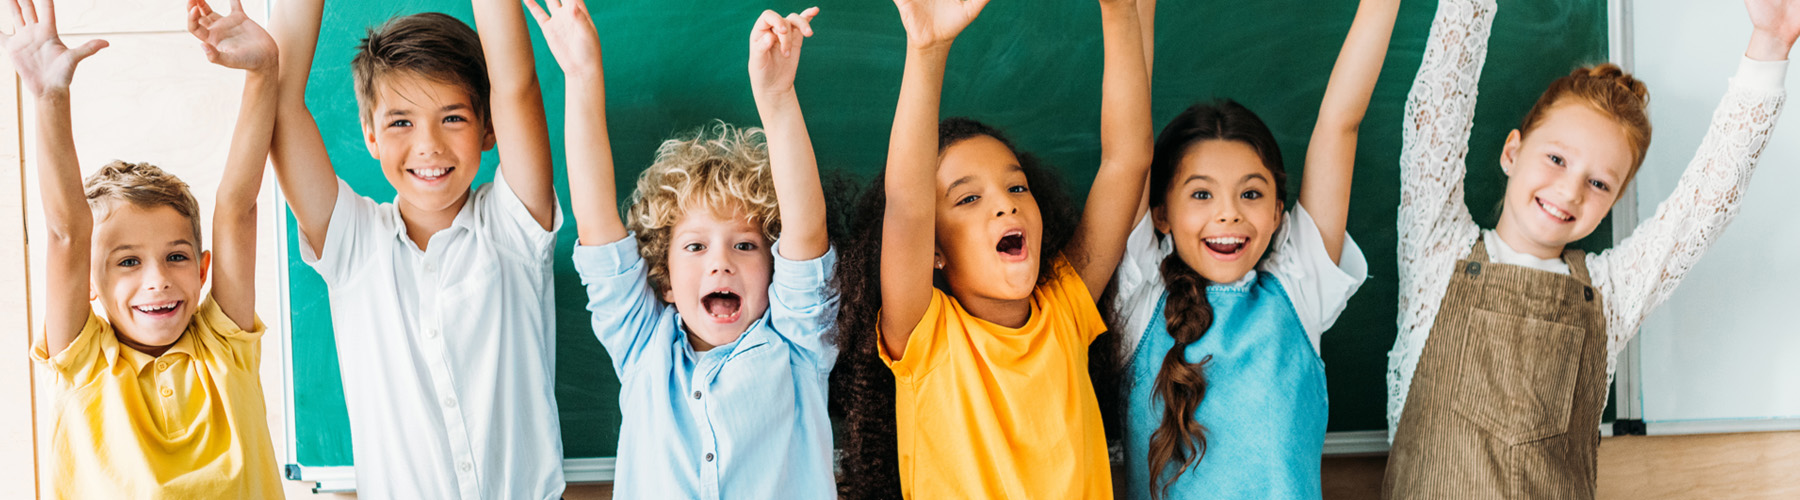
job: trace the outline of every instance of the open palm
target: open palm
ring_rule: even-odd
[[[1800,0],[1745,0],[1745,4],[1754,27],[1758,30],[1766,31],[1791,45],[1800,34]]]
[[[906,29],[909,44],[921,47],[945,44],[954,40],[979,14],[989,0],[894,0]]]
[[[539,6],[536,0],[523,0],[526,6],[538,24],[555,59],[566,73],[598,69],[601,59],[600,45],[596,28],[583,0],[544,0],[544,6]]]
[[[188,31],[201,41],[209,62],[230,68],[246,70],[270,70],[276,67],[278,50],[275,41],[263,28],[247,17],[239,0],[231,0],[231,12],[223,17],[212,10],[204,0],[189,0]]]
[[[104,40],[93,40],[72,49],[66,46],[57,34],[53,1],[47,1],[41,19],[32,0],[5,0],[10,4],[14,22],[12,35],[4,35],[6,48],[11,57],[13,65],[27,91],[34,96],[41,96],[46,92],[67,91],[75,68],[81,61],[108,45]]]

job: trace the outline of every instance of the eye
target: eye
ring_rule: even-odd
[[[1257,190],[1248,190],[1241,194],[1241,198],[1248,200],[1256,200],[1260,199],[1264,196],[1262,192]]]
[[[165,260],[172,262],[184,262],[189,260],[188,254],[180,253],[175,253],[169,255]]]
[[[1199,190],[1190,194],[1190,198],[1198,200],[1208,200],[1212,199],[1212,192],[1205,190]]]
[[[1023,185],[1016,185],[1008,188],[1008,193],[1022,193],[1029,192],[1029,188]]]
[[[395,120],[389,123],[388,127],[392,128],[401,127],[411,127],[413,123],[409,120],[401,119],[399,120]]]
[[[1566,166],[1566,161],[1562,156],[1554,154],[1549,154],[1548,158],[1552,163],[1558,166]]]
[[[1588,182],[1589,185],[1594,188],[1603,192],[1610,192],[1610,185],[1602,181],[1595,179],[1590,179]]]
[[[746,242],[739,242],[732,247],[735,249],[741,251],[753,251],[758,247],[754,243]]]
[[[141,264],[140,260],[135,257],[128,257],[121,260],[118,265],[122,267],[135,267]]]
[[[980,197],[976,195],[968,195],[964,197],[959,199],[955,204],[955,206],[959,206],[968,204],[977,201]]]
[[[466,122],[469,120],[463,116],[457,115],[451,115],[445,117],[443,121],[446,123],[459,123]]]
[[[699,252],[705,250],[705,245],[698,243],[689,243],[682,247],[685,251],[692,252]]]

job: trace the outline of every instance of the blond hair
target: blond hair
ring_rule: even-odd
[[[652,164],[640,174],[625,220],[628,229],[634,232],[639,242],[639,253],[650,266],[648,277],[652,287],[660,293],[669,289],[667,258],[672,229],[685,215],[695,210],[708,210],[720,215],[741,208],[750,223],[759,226],[764,237],[772,242],[780,231],[778,205],[763,131],[759,128],[739,128],[723,122],[717,122],[711,126],[665,141],[659,146]]]
[[[140,208],[170,207],[190,222],[196,247],[200,247],[203,239],[201,228],[199,206],[187,184],[168,172],[148,163],[132,163],[115,160],[86,178],[84,182],[85,197],[96,221],[105,220],[121,201]]]
[[[1528,135],[1540,125],[1547,111],[1564,100],[1575,100],[1609,117],[1620,125],[1632,154],[1631,163],[1622,187],[1629,184],[1643,162],[1650,144],[1652,129],[1647,113],[1648,90],[1646,85],[1615,64],[1605,63],[1598,66],[1579,68],[1552,83],[1525,117],[1520,128],[1521,134]]]

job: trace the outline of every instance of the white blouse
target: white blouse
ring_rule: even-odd
[[[1399,333],[1388,360],[1388,395],[1387,414],[1390,442],[1402,413],[1412,377],[1447,289],[1455,262],[1466,255],[1481,233],[1465,205],[1463,180],[1481,70],[1496,8],[1494,0],[1442,0],[1433,22],[1420,69],[1407,99],[1403,129],[1401,204],[1398,217]],[[1602,296],[1608,339],[1607,375],[1611,379],[1617,355],[1652,309],[1668,298],[1682,278],[1737,213],[1741,196],[1783,104],[1786,61],[1763,62],[1745,58],[1713,116],[1709,130],[1671,196],[1625,240],[1612,249],[1586,256],[1591,280]]]

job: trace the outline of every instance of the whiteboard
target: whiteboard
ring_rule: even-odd
[[[1800,363],[1794,362],[1800,348],[1800,260],[1793,257],[1800,243],[1800,146],[1800,111],[1793,108],[1800,89],[1791,66],[1786,84],[1789,100],[1744,197],[1739,215],[1679,287],[1672,298],[1650,316],[1641,330],[1634,374],[1621,373],[1620,377],[1635,377],[1642,414],[1652,434],[1800,429]],[[1637,178],[1637,215],[1647,221],[1670,193],[1695,152],[1747,44],[1751,26],[1742,2],[1733,0],[1644,0],[1629,2],[1630,44],[1635,74],[1649,85],[1654,137],[1648,157]]]

